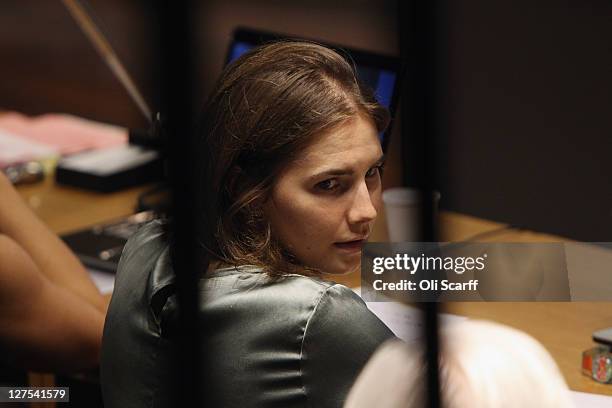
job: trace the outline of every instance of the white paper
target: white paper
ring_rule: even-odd
[[[93,269],[89,268],[88,271],[91,278],[95,284],[102,294],[112,293],[114,288],[115,274],[108,272],[100,271]]]
[[[573,401],[576,408],[608,408],[612,407],[612,396],[603,395],[580,392],[574,391],[570,391],[571,397]]]
[[[142,148],[138,146],[124,145],[122,146],[95,150],[77,154],[62,159],[59,164],[60,166],[68,169],[100,175],[102,176],[132,168],[148,162],[160,156],[156,151]]]
[[[396,302],[390,301],[386,302],[366,302],[368,307],[380,320],[384,322],[395,335],[406,342],[413,342],[423,337],[424,328],[422,318],[422,312],[417,308]],[[442,313],[439,316],[441,326],[444,325],[466,320],[468,317]],[[352,290],[360,296],[360,288],[356,288]]]
[[[58,155],[57,151],[52,147],[23,138],[10,133],[4,130],[0,129],[0,167],[8,166],[17,163],[51,157]]]

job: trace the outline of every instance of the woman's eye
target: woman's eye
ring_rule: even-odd
[[[380,165],[372,168],[367,171],[366,176],[368,178],[372,177],[380,173],[382,173],[382,165]]]
[[[339,183],[337,179],[330,179],[320,182],[316,185],[317,189],[325,191],[332,191],[338,188],[340,184]]]

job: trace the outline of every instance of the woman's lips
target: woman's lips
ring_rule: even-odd
[[[342,242],[338,243],[334,243],[334,246],[342,250],[350,252],[356,252],[361,251],[366,241],[364,240],[356,240],[354,241]]]

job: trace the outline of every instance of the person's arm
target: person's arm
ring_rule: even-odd
[[[108,304],[108,300],[102,296],[81,263],[65,244],[39,220],[22,199],[4,174],[0,171],[0,233],[6,235],[16,242],[29,255],[40,271],[52,282],[62,287],[93,305],[105,314]]]
[[[394,337],[393,333],[370,311],[362,300],[349,289],[341,285],[334,285],[327,289],[312,314],[307,324],[302,345],[302,370],[305,391],[310,405],[323,408],[337,408],[342,407],[349,390],[359,373],[376,349],[387,340]]]
[[[0,234],[0,348],[3,352],[0,360],[20,368],[59,372],[81,371],[93,368],[98,364],[104,320],[103,313],[77,295],[53,283],[43,275],[28,254],[10,237]]]

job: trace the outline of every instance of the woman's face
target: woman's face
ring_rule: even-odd
[[[273,187],[271,196],[265,207],[266,215],[270,221],[273,233],[290,252],[304,265],[316,268],[326,273],[347,273],[359,268],[362,247],[369,235],[381,204],[381,169],[383,162],[383,155],[376,129],[371,121],[359,115],[344,124],[320,136],[293,162],[281,174]]]

